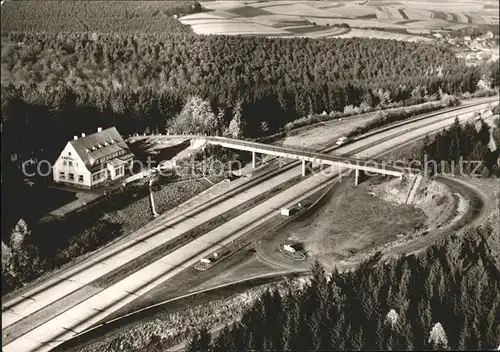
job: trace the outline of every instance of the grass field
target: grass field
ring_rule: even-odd
[[[385,202],[369,194],[371,190],[370,183],[375,180],[369,179],[356,188],[351,179],[345,179],[340,183],[316,206],[314,211],[304,213],[275,233],[264,238],[259,245],[258,250],[266,259],[287,266],[290,262],[277,253],[277,245],[287,240],[302,243],[307,254],[307,263],[317,259],[329,270],[339,265],[345,260],[355,255],[361,255],[365,252],[399,239],[403,236],[414,233],[416,229],[425,227],[426,217],[422,211],[411,205],[398,205]],[[362,219],[358,214],[363,214]],[[301,264],[297,262],[294,266]]]
[[[456,29],[477,25],[490,25],[498,23],[498,2],[488,1],[461,0],[448,2],[430,0],[416,1],[391,1],[374,0],[365,2],[351,1],[244,1],[202,2],[202,7],[213,12],[189,15],[181,18],[182,23],[192,26],[194,32],[201,34],[247,34],[273,36],[298,36],[317,37],[350,36],[413,41],[426,39],[417,34],[431,30]],[[328,31],[324,27],[345,24],[356,28],[351,35],[345,30],[332,29]],[[291,23],[302,23],[300,28],[288,27]],[[389,29],[394,32],[382,32],[381,29]],[[395,29],[404,33],[394,33]]]

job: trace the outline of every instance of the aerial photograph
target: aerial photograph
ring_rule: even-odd
[[[2,352],[183,352],[308,351],[500,351],[500,39],[499,0],[0,0],[1,72],[1,158]]]

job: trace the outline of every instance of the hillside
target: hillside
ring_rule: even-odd
[[[178,15],[200,12],[202,8],[198,2],[189,0],[159,1],[76,1],[72,0],[66,1],[45,1],[42,6],[39,1],[28,0],[26,1],[8,1],[2,4],[1,19],[1,28],[2,34],[10,32],[81,32],[114,33],[160,32],[179,33],[190,33],[189,27],[182,25],[177,19]]]
[[[326,276],[320,265],[314,265],[312,282],[302,289],[292,289],[284,294],[276,290],[265,294],[245,312],[240,323],[223,329],[213,343],[211,351],[247,350],[436,350],[448,349],[471,350],[497,348],[499,327],[497,318],[500,314],[500,274],[487,243],[493,232],[492,227],[475,227],[460,235],[449,237],[420,254],[405,257],[372,267],[368,262],[355,271],[342,274],[334,271],[330,277]],[[206,350],[211,340],[206,330],[201,329],[201,336],[194,336],[187,351]]]

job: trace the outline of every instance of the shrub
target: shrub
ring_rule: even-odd
[[[2,273],[6,273],[10,267],[12,260],[13,254],[11,249],[2,241],[1,245],[2,247],[1,252],[2,250]]]
[[[493,107],[492,112],[495,116],[496,115],[500,114],[499,104],[497,104],[497,105]]]
[[[375,128],[381,127],[388,124],[406,119],[413,116],[429,112],[449,106],[450,102],[457,104],[460,102],[453,97],[445,97],[445,99],[433,102],[428,102],[423,104],[407,107],[401,107],[389,110],[377,112],[372,120],[368,122],[363,126],[360,126],[348,133],[348,137],[354,137],[367,132]]]
[[[149,200],[149,191],[147,186],[131,185],[127,189],[111,193],[99,202],[77,213],[70,214],[62,219],[50,219],[45,222],[39,222],[37,226],[33,228],[33,236],[28,236],[23,243],[23,249],[18,255],[14,253],[9,270],[4,271],[4,281],[6,285],[3,289],[4,293],[14,290],[24,284],[37,278],[46,271],[58,268],[80,256],[95,250],[114,239],[137,230],[152,220],[152,215]],[[209,186],[197,180],[192,182],[172,183],[160,185],[154,194],[157,211],[161,213],[190,198]],[[53,234],[51,241],[45,241],[47,234]]]

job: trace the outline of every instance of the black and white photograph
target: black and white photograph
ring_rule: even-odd
[[[500,351],[500,39],[499,0],[0,0],[1,100],[2,352],[185,352],[350,351]]]

